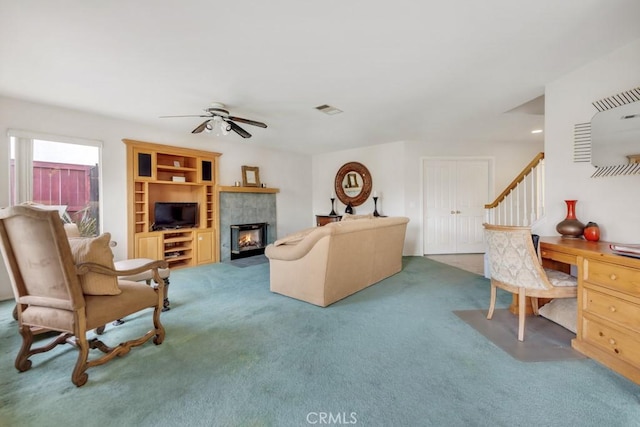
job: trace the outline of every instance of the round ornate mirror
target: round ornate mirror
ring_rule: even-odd
[[[367,200],[371,192],[372,186],[372,181],[371,176],[368,170],[363,164],[356,162],[350,162],[343,165],[339,170],[336,175],[334,187],[337,198],[345,205],[351,204],[353,207],[361,205]]]

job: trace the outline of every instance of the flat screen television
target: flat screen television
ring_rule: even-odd
[[[156,230],[186,228],[192,228],[197,226],[198,210],[198,204],[194,202],[156,202],[154,208],[154,215],[155,219],[154,228]]]

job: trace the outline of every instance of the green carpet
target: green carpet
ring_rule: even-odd
[[[239,269],[224,263],[174,271],[171,275],[171,310],[161,315],[168,334],[163,345],[145,344],[119,359],[89,370],[87,385],[77,389],[69,380],[77,352],[67,345],[34,357],[32,370],[19,374],[12,365],[20,340],[11,313],[13,301],[0,302],[0,426],[260,426],[351,425],[374,426],[640,426],[640,387],[590,359],[554,362],[524,363],[516,360],[457,317],[453,310],[487,309],[489,301],[489,284],[483,277],[421,257],[405,257],[402,272],[325,309],[269,292],[268,263]],[[108,326],[104,341],[118,343],[134,330],[138,333],[149,329],[149,315],[138,315],[119,327]],[[498,308],[509,305],[510,295],[499,291]]]

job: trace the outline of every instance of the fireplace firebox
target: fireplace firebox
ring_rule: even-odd
[[[247,224],[231,225],[230,242],[231,251],[230,256],[231,260],[263,254],[267,245],[267,231],[268,223],[254,223],[252,224]]]

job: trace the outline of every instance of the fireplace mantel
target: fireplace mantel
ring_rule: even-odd
[[[250,187],[228,186],[220,186],[219,189],[220,192],[224,192],[247,193],[265,193],[269,194],[278,193],[280,189],[276,188]]]

